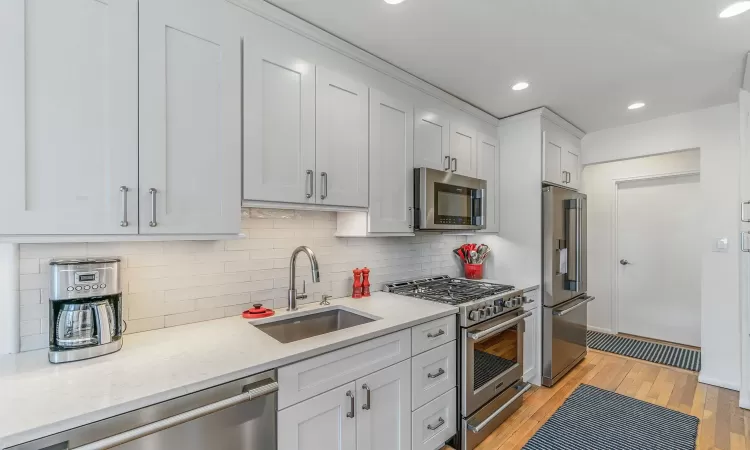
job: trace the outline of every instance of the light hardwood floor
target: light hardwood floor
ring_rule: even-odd
[[[559,407],[579,384],[588,384],[696,416],[700,419],[697,449],[719,449],[723,450],[750,449],[750,412],[738,408],[738,392],[698,383],[696,373],[655,364],[590,349],[587,358],[551,388],[537,387],[528,392],[521,407],[480,445],[476,450],[520,449]]]

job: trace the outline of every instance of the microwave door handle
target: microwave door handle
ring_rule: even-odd
[[[480,193],[480,208],[479,221],[478,225],[482,227],[486,227],[486,218],[487,214],[486,205],[486,190],[481,188]]]

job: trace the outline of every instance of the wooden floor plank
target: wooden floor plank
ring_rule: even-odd
[[[476,450],[520,449],[562,404],[580,384],[588,384],[667,407],[671,409],[696,416],[701,420],[698,431],[697,448],[726,450],[745,449],[750,450],[750,412],[739,408],[737,392],[699,383],[695,372],[686,371],[608,353],[591,351],[583,361],[551,388],[537,387],[528,392],[521,407],[480,445]]]

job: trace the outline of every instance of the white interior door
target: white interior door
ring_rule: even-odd
[[[386,95],[372,88],[370,102],[370,187],[369,232],[412,232],[411,212],[413,205],[413,142],[413,106],[407,102]]]
[[[681,176],[619,183],[617,196],[618,276],[618,302],[619,332],[700,347],[701,266],[700,247],[699,175]]]

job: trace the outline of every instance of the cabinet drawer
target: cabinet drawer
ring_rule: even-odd
[[[412,328],[412,355],[416,355],[456,339],[456,315],[449,316],[416,326]]]
[[[394,364],[410,357],[411,341],[411,334],[409,329],[377,338],[283,367],[278,370],[278,381],[279,385],[278,406],[280,410],[317,395]]]
[[[412,409],[415,410],[448,391],[456,386],[456,342],[452,341],[441,346],[413,357],[412,362]]]
[[[456,434],[456,390],[455,388],[450,391],[433,400],[416,411],[412,412],[412,450],[434,450],[439,447],[447,440]]]

